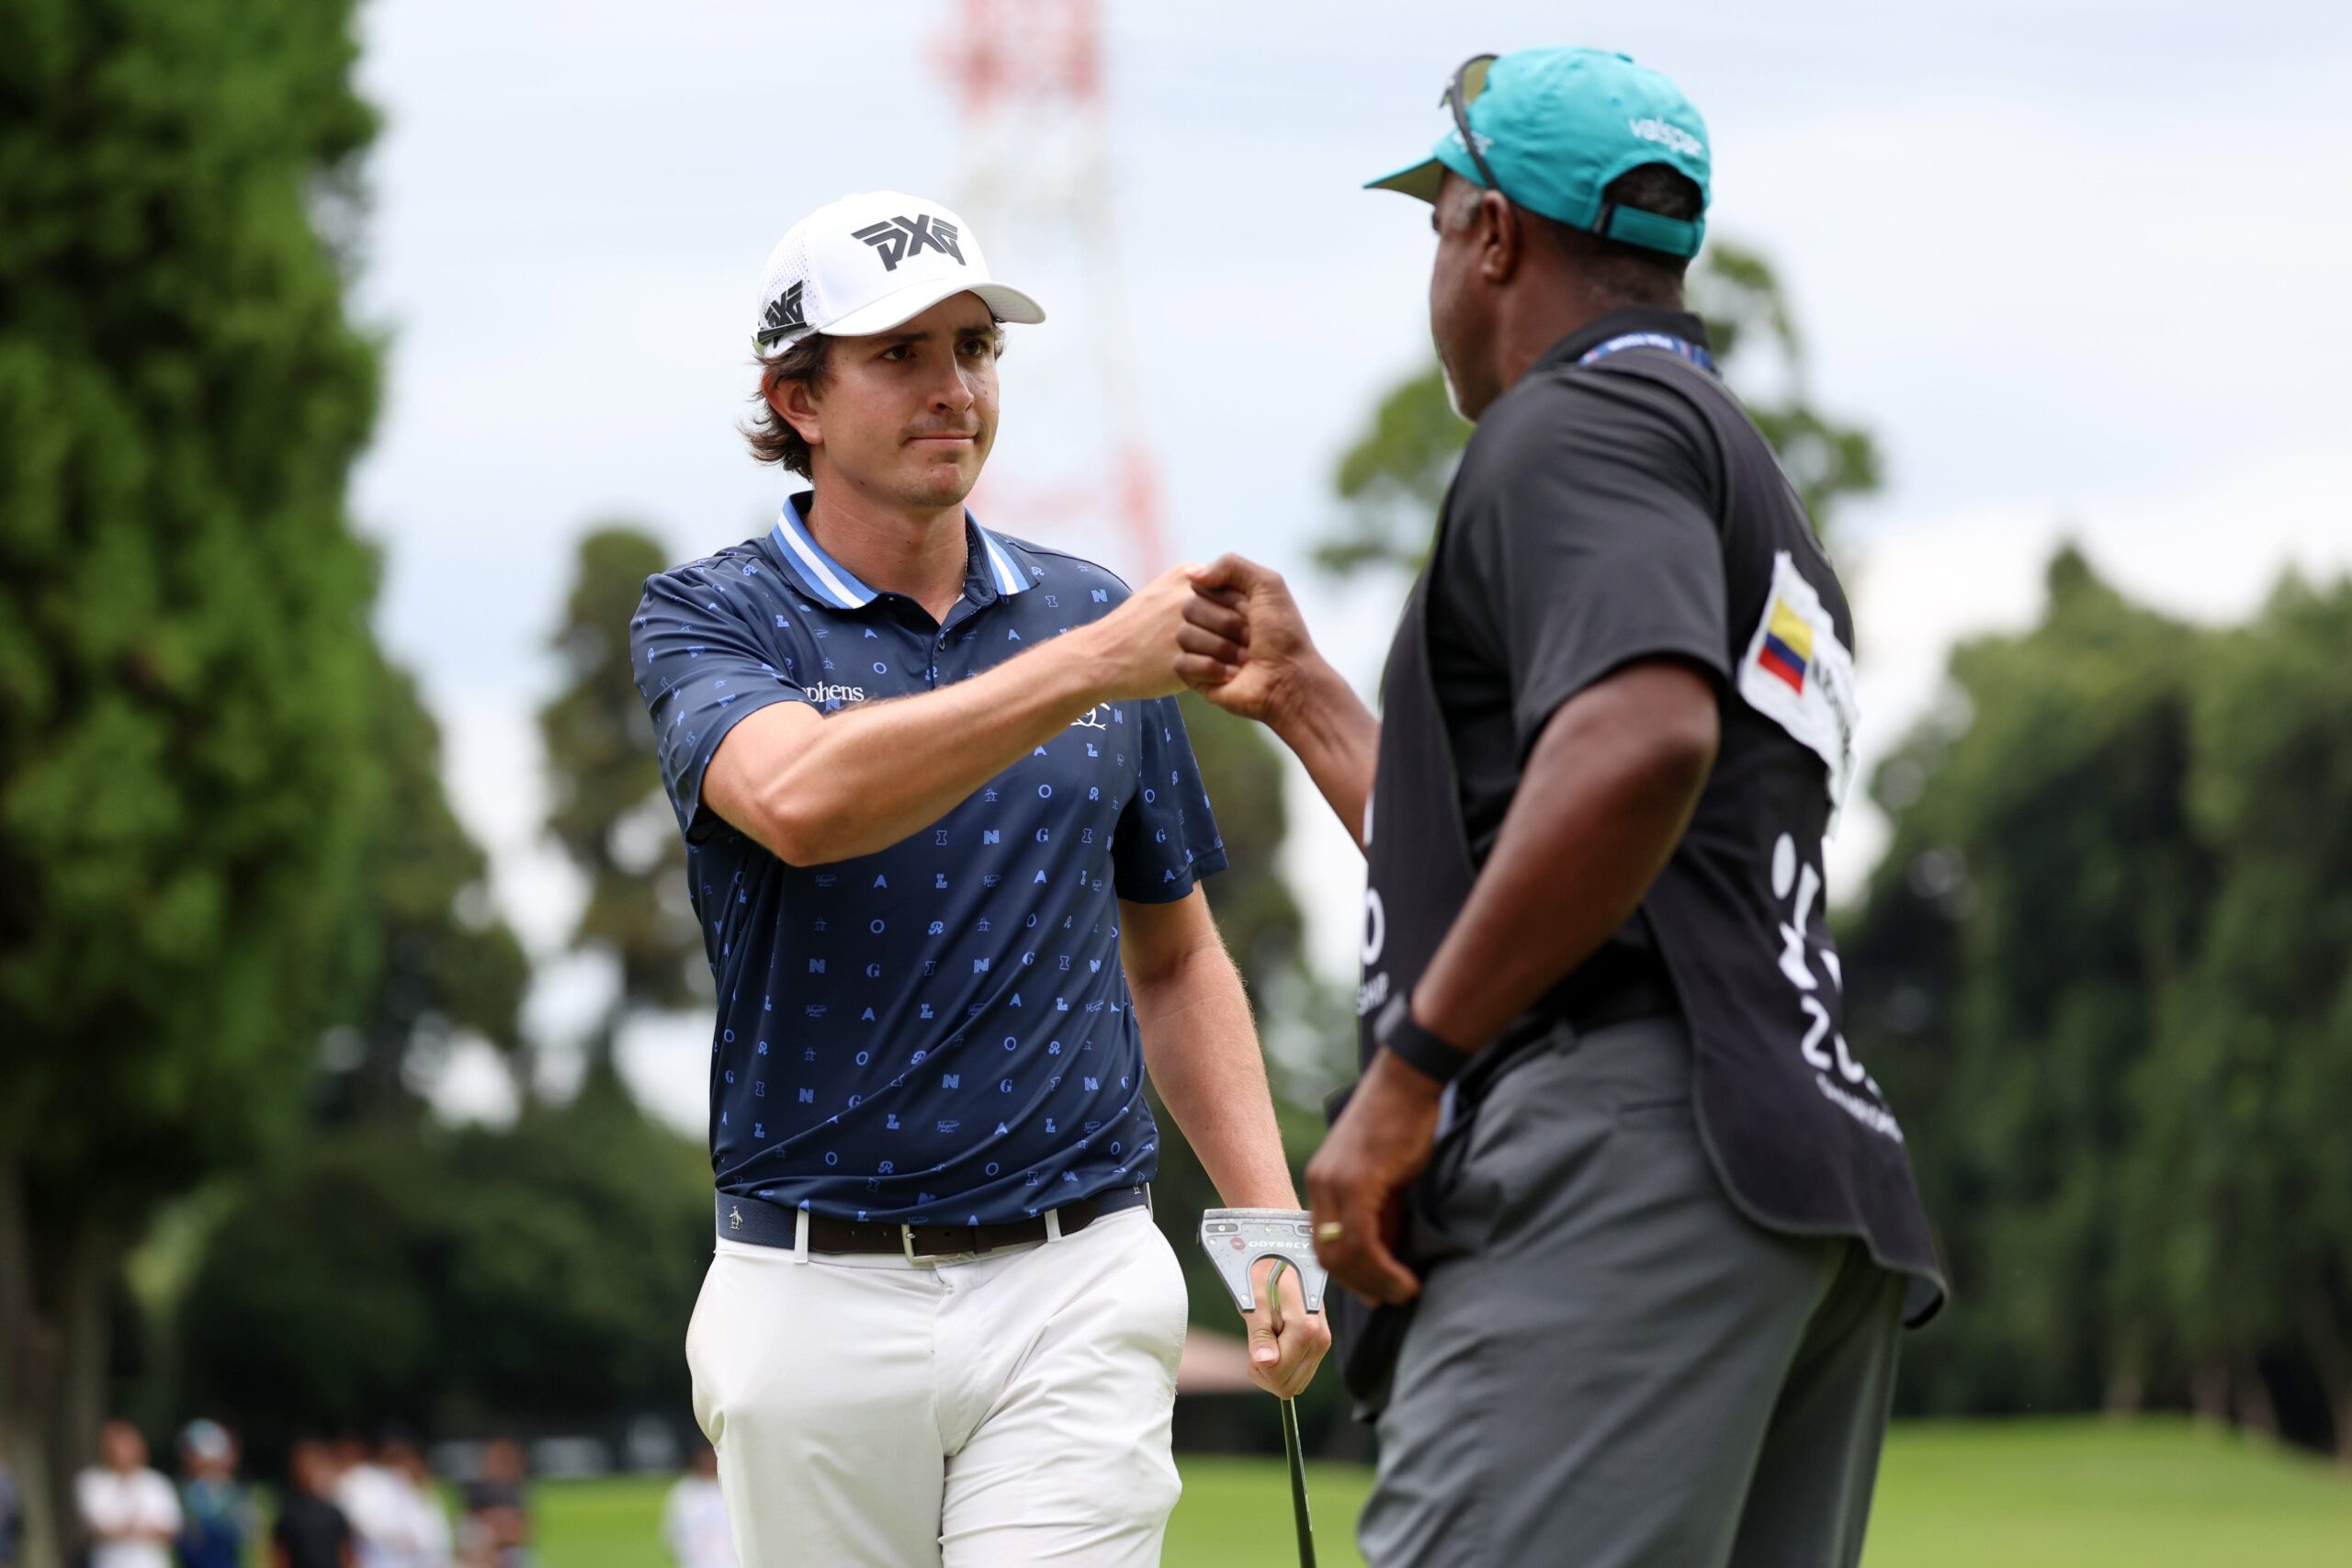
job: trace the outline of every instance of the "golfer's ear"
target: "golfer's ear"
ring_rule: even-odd
[[[783,419],[807,442],[812,445],[821,441],[821,423],[815,395],[806,381],[783,378],[771,373],[766,378],[763,390],[763,397],[777,416]]]

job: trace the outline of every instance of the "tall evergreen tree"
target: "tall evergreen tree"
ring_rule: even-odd
[[[1282,750],[1263,727],[1223,712],[1189,693],[1181,698],[1183,717],[1228,860],[1228,869],[1204,883],[1209,904],[1263,1022],[1266,1010],[1295,976],[1303,943],[1303,916],[1280,864],[1288,828]]]
[[[0,1026],[8,1089],[0,1100],[0,1431],[28,1493],[27,1562],[51,1568],[64,1557],[64,1483],[95,1438],[106,1349],[106,1297],[119,1255],[157,1203],[229,1164],[295,1118],[317,1030],[345,1003],[333,979],[363,840],[374,653],[367,625],[373,566],[345,516],[345,479],[376,412],[378,349],[345,319],[344,266],[321,233],[348,215],[352,170],[376,123],[350,86],[356,50],[346,0],[17,0],[0,13]]]
[[[511,1128],[375,1125],[307,1142],[239,1186],[231,1207],[212,1228],[175,1316],[176,1347],[190,1406],[232,1421],[260,1455],[280,1454],[300,1430],[372,1429],[390,1419],[452,1434],[505,1426],[594,1425],[619,1412],[684,1413],[690,1392],[679,1342],[709,1256],[709,1169],[699,1140],[683,1137],[614,1098],[533,1107]]]
[[[2305,1383],[2320,1395],[2339,1461],[2352,1468],[2352,1143],[2344,1134],[2352,1098],[2352,581],[2319,592],[2290,580],[2251,626],[2216,637],[2198,672],[2188,799],[2194,830],[2213,851],[2218,871],[2198,961],[2168,988],[2154,1047],[2132,1088],[2141,1129],[2129,1208],[2127,1289],[2157,1303],[2203,1410],[2257,1427],[2277,1426],[2272,1381],[2291,1393]]]
[[[488,859],[452,811],[441,776],[440,730],[406,672],[384,663],[368,704],[370,753],[379,764],[366,813],[369,829],[357,874],[350,886],[346,948],[353,1015],[328,1037],[321,1110],[330,1122],[411,1122],[424,1113],[424,1089],[443,1065],[455,1036],[467,1031],[513,1059],[521,1047],[520,1011],[529,967],[519,941],[491,902]]]
[[[1227,869],[1203,883],[1205,899],[1244,982],[1261,1038],[1296,1015],[1308,979],[1302,964],[1303,916],[1280,865],[1288,825],[1279,745],[1261,726],[1223,712],[1187,693],[1182,699],[1183,717],[1228,860]],[[1232,1332],[1236,1325],[1228,1296],[1195,1241],[1199,1214],[1223,1201],[1177,1122],[1155,1099],[1161,1145],[1155,1184],[1155,1213],[1190,1278],[1195,1316],[1213,1328]],[[1280,1111],[1283,1075],[1269,1072]],[[1283,1119],[1292,1127],[1303,1121],[1294,1108]]]
[[[2051,563],[2045,618],[2028,634],[1972,641],[1951,656],[1957,699],[1927,722],[1877,776],[1876,795],[1897,827],[1846,941],[1849,1027],[1900,1107],[1962,1309],[1918,1347],[1909,1375],[1915,1397],[1986,1409],[2092,1405],[2146,1379],[2161,1327],[2146,1298],[2110,1289],[2126,1262],[2121,1220],[2133,1134],[2127,1090],[2157,1030],[2163,990],[2195,957],[2214,873],[2188,822],[2189,697],[2203,642],[2196,630],[2125,601],[2070,549]]]
[[[708,974],[701,935],[685,896],[683,845],[662,791],[650,719],[631,677],[628,631],[646,578],[669,565],[665,551],[650,535],[628,524],[609,523],[594,529],[580,542],[575,579],[554,641],[565,683],[539,714],[551,790],[548,829],[584,877],[588,894],[572,935],[575,945],[610,959],[616,972],[612,1000],[590,1034],[584,1091],[603,1094],[618,1089],[614,1052],[621,1027],[637,1012],[681,1008],[708,993]]]

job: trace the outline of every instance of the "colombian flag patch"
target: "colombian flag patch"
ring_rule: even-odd
[[[1776,594],[1757,655],[1759,667],[1801,694],[1804,692],[1806,676],[1814,650],[1813,631],[1807,621],[1782,598]]]
[[[1835,813],[1849,789],[1856,767],[1854,739],[1859,721],[1852,657],[1840,635],[1834,609],[1797,567],[1790,551],[1775,551],[1772,580],[1738,669],[1737,690],[1747,704],[1819,757],[1826,768],[1826,786]]]

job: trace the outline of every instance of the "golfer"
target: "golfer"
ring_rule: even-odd
[[[1682,308],[1682,272],[1702,240],[1710,170],[1706,127],[1669,81],[1617,53],[1550,48],[1471,61],[1447,89],[1453,129],[1429,158],[1376,183],[1432,203],[1431,328],[1451,391],[1476,428],[1389,656],[1377,720],[1316,652],[1279,577],[1232,557],[1204,572],[1183,671],[1217,703],[1267,721],[1297,754],[1368,856],[1361,1079],[1307,1173],[1319,1253],[1340,1280],[1381,1308],[1342,1341],[1350,1386],[1379,1415],[1380,1472],[1359,1533],[1380,1566],[1852,1564],[1859,1556],[1904,1320],[1932,1312],[1942,1290],[1896,1120],[1840,1031],[1840,967],[1824,918],[1821,841],[1853,774],[1853,635],[1845,596],[1769,446],[1712,373],[1704,327]]]
[[[794,225],[771,255],[753,325],[761,366],[754,454],[807,478],[767,534],[650,580],[632,626],[633,666],[650,715],[718,995],[709,1082],[718,1247],[686,1337],[697,1417],[715,1447],[734,1541],[749,1568],[1153,1562],[1178,1489],[1169,1424],[1188,1309],[1182,1272],[1147,1209],[1160,1139],[1144,1092],[1148,1071],[1227,1204],[1296,1208],[1246,999],[1197,886],[1226,861],[1175,700],[1177,643],[1192,586],[1180,568],[1135,593],[1102,566],[985,529],[964,506],[997,434],[1001,323],[1044,320],[1030,297],[994,279],[971,228],[938,203],[887,191],[844,197]],[[1262,1308],[1250,1324],[1255,1379],[1283,1395],[1304,1387],[1329,1339],[1290,1279],[1278,1337]]]

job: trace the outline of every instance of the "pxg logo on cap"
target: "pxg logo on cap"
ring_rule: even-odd
[[[942,251],[962,266],[965,259],[958,246],[957,224],[945,219],[926,213],[910,218],[902,215],[856,230],[854,236],[874,247],[886,271],[894,271],[910,248],[918,252],[928,246]]]
[[[1046,319],[1044,310],[1029,294],[994,280],[977,237],[963,220],[942,204],[902,193],[883,191],[848,196],[817,209],[793,226],[772,251],[763,276],[754,330],[755,351],[773,354],[810,333],[855,337],[888,332],[957,293],[973,292],[1001,321],[1034,324]]]

